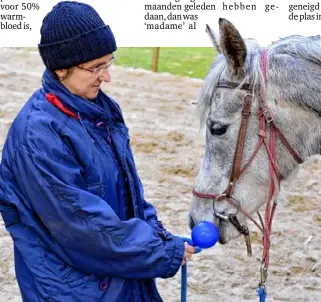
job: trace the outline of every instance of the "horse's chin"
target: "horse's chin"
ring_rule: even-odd
[[[219,232],[219,243],[223,245],[227,244],[230,241],[240,236],[240,233],[228,222],[220,219],[218,224]]]
[[[219,226],[218,224],[219,230],[219,243],[224,245],[228,243],[230,239],[229,236],[229,223],[225,221],[220,219],[219,222]]]

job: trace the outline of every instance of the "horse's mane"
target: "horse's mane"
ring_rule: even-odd
[[[269,48],[269,52],[271,55],[276,54],[286,54],[301,58],[312,62],[321,65],[321,40],[320,35],[307,37],[297,35],[293,35],[288,37],[283,38],[278,41],[271,44]]]

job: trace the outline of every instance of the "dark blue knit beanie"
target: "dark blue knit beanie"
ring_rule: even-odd
[[[104,22],[94,8],[87,4],[74,1],[62,1],[55,5],[51,11],[45,17],[40,31],[41,35],[41,40],[38,48],[44,64],[48,69],[53,71],[59,69],[69,68],[88,61],[102,57],[115,51],[117,48],[114,36],[109,26],[104,24]]]

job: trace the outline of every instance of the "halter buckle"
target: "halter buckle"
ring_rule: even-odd
[[[270,110],[269,109],[265,109],[263,112],[263,114],[267,122],[268,123],[272,122],[274,119],[273,115],[272,115]]]
[[[264,263],[261,266],[260,271],[261,281],[259,285],[260,286],[265,288],[266,286],[266,282],[268,274],[267,268]]]

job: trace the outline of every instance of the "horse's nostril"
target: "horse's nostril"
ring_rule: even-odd
[[[195,223],[191,215],[189,215],[189,224],[190,230],[191,228],[192,230],[195,225]]]

